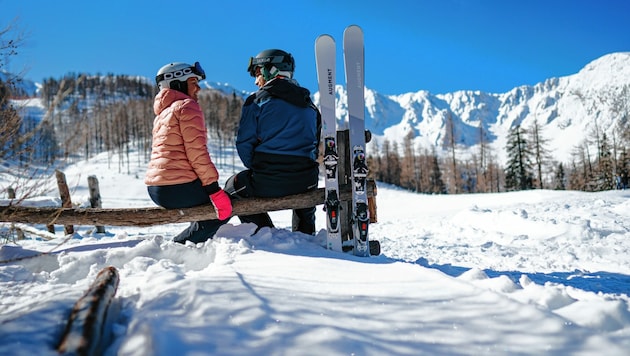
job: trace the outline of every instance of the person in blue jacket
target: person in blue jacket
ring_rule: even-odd
[[[228,179],[225,189],[235,200],[239,197],[279,197],[306,192],[317,189],[318,184],[319,166],[317,161],[321,127],[321,114],[311,100],[309,90],[300,86],[293,77],[295,63],[291,54],[279,49],[268,49],[251,58],[247,70],[254,79],[259,90],[249,96],[243,106],[236,141],[236,147],[241,160],[247,169]],[[315,234],[315,207],[293,210],[292,229],[307,234]],[[275,227],[267,212],[255,215],[239,216],[241,221],[255,223],[259,229],[263,227]]]

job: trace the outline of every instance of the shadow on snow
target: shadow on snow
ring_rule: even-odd
[[[509,271],[498,271],[487,269],[482,270],[488,277],[493,278],[504,275],[510,278],[514,283],[519,284],[519,280],[522,275],[526,275],[531,280],[537,284],[543,285],[548,282],[560,284],[596,293],[600,292],[610,294],[627,294],[630,283],[630,275],[603,271],[593,272],[589,272],[577,270],[568,272],[553,272],[549,273],[531,272]],[[472,268],[466,267],[455,266],[448,264],[430,264],[425,258],[419,258],[415,263],[424,267],[437,269],[446,274],[453,277],[457,277]]]

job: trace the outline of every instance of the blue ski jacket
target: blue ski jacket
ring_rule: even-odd
[[[243,107],[236,142],[237,150],[243,164],[248,168],[261,173],[267,171],[271,174],[279,167],[283,166],[292,167],[293,172],[318,170],[317,161],[321,127],[321,115],[311,100],[309,90],[299,86],[294,80],[277,77],[266,83],[260,90],[247,98]]]

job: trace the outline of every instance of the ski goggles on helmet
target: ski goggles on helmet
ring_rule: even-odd
[[[273,56],[269,57],[250,57],[248,66],[247,70],[252,77],[256,77],[256,68],[264,66],[265,64],[282,63],[284,59],[284,56]]]
[[[199,62],[195,62],[193,66],[174,71],[161,74],[156,78],[156,82],[160,82],[163,80],[167,80],[167,81],[180,78],[186,79],[194,75],[200,78],[199,80],[203,80],[206,79],[205,71],[204,71]]]

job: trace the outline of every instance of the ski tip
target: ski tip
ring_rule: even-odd
[[[330,41],[334,42],[334,38],[331,35],[327,34],[321,34],[316,38],[316,42],[325,41]]]
[[[358,32],[362,33],[363,32],[362,28],[358,25],[354,24],[347,26],[345,30],[344,29],[344,34],[350,32]]]

